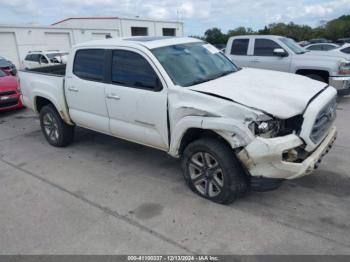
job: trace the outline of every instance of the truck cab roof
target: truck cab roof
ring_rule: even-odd
[[[106,46],[142,46],[148,49],[152,49],[167,46],[179,44],[191,43],[198,42],[203,41],[195,38],[185,37],[140,37],[132,37],[114,38],[92,41],[82,43],[74,46],[75,49],[87,47]]]

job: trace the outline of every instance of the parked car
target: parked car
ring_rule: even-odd
[[[20,97],[21,95],[17,78],[1,70],[0,71],[0,112],[2,111],[21,108],[23,107],[22,102]]]
[[[309,40],[310,44],[323,43],[330,43],[331,41],[324,38],[316,38],[318,39],[313,39]]]
[[[7,73],[12,75],[16,75],[17,74],[17,70],[15,65],[10,61],[4,58],[5,57],[0,57],[0,70],[1,70]]]
[[[67,61],[68,52],[65,52],[56,50],[53,50],[49,51],[30,51],[26,56],[23,62],[22,63],[22,67],[26,69],[30,69],[34,68],[50,66],[60,64],[65,64]]]
[[[341,45],[330,43],[321,43],[317,44],[311,44],[304,47],[306,50],[313,51],[327,51],[339,48],[340,46]]]
[[[322,56],[335,57],[339,59],[345,59],[350,61],[350,44],[345,44],[341,46],[338,46],[337,48],[327,51],[313,51],[313,54],[316,54]]]
[[[341,44],[349,43],[350,45],[350,38],[340,38],[342,39],[338,39],[336,42],[336,43]]]
[[[248,67],[288,72],[306,76],[316,80],[324,82],[329,84],[337,89],[340,95],[346,95],[350,93],[350,60],[340,57],[332,56],[321,54],[326,52],[308,52],[297,44],[291,39],[285,37],[277,36],[249,35],[251,36],[243,36],[231,37],[227,44],[226,53],[239,67]]]
[[[310,42],[306,41],[302,41],[297,43],[302,47],[306,47],[304,46],[310,45]]]
[[[297,178],[309,174],[319,166],[322,158],[331,148],[337,133],[334,123],[336,112],[336,90],[324,83],[301,76],[279,72],[253,69],[240,69],[215,47],[200,40],[192,38],[135,38],[101,40],[80,44],[72,49],[67,65],[62,65],[23,71],[19,72],[24,104],[39,113],[42,132],[49,144],[62,148],[72,142],[76,125],[162,150],[176,158],[181,158],[184,177],[190,188],[199,195],[218,203],[231,203],[246,191],[248,187],[258,191],[276,188],[283,181]]]

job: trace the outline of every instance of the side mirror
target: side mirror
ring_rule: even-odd
[[[288,54],[284,49],[280,48],[275,48],[273,52],[274,56],[285,57],[289,56],[288,55]]]

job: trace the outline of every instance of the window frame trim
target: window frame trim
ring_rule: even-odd
[[[161,92],[167,87],[165,79],[159,71],[157,67],[154,63],[150,56],[138,49],[130,47],[114,47],[114,48],[106,50],[107,58],[106,64],[107,66],[106,79],[106,83],[117,86],[129,88],[134,89],[139,89],[148,91],[153,92]],[[116,83],[112,81],[112,73],[113,55],[113,51],[127,51],[132,52],[138,54],[144,58],[149,64],[152,68],[154,72],[157,76],[159,80],[160,86],[161,84],[160,88],[156,89],[150,89],[145,87],[141,87],[125,85]]]
[[[284,56],[286,57],[290,56],[289,55],[289,53],[286,49],[285,47],[284,47],[275,40],[266,38],[262,38],[256,37],[258,38],[254,38],[254,43],[252,49],[252,54],[253,52],[252,56],[257,57],[277,57],[279,56],[271,55],[256,55],[255,53],[255,49],[257,40],[262,40],[271,41],[278,45],[279,47],[280,48],[284,50],[288,55],[288,56]],[[277,48],[278,47],[274,48],[277,49]]]
[[[107,50],[108,49],[95,47],[96,48],[82,48],[75,51],[74,56],[72,67],[72,74],[76,77],[82,80],[87,81],[99,83],[107,83],[106,80],[106,72],[108,69],[106,61],[107,62],[108,62],[107,57]],[[77,57],[77,54],[82,51],[86,51],[87,50],[100,50],[104,51],[103,61],[104,63],[104,67],[103,71],[102,78],[101,80],[91,79],[92,78],[78,76],[74,71],[74,68]]]
[[[252,40],[249,38],[235,38],[237,39],[233,39],[231,45],[230,55],[235,56],[250,56],[249,53],[250,41]],[[245,55],[243,54],[232,54],[233,46],[233,45],[236,40],[248,40],[247,50]]]

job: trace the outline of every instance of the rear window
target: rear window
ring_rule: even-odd
[[[104,57],[105,51],[102,49],[85,49],[77,51],[74,62],[73,73],[80,78],[87,80],[96,81],[102,81],[104,77]]]
[[[235,39],[232,44],[231,53],[233,55],[247,55],[248,47],[249,43],[249,39]]]
[[[348,54],[350,54],[350,47],[349,47],[342,49],[341,52]]]

